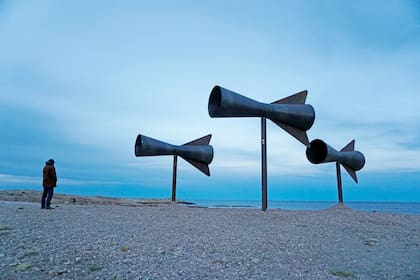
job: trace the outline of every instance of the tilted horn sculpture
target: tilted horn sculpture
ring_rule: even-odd
[[[337,168],[337,177],[339,197],[339,201],[343,203],[341,185],[341,179],[340,164],[341,164],[357,184],[358,182],[356,171],[360,170],[364,167],[365,163],[365,159],[364,155],[360,152],[354,150],[355,140],[353,140],[349,143],[343,148],[339,151],[337,151],[322,140],[318,139],[315,139],[307,146],[306,153],[307,158],[311,163],[316,164],[331,162],[336,162]]]
[[[313,108],[310,104],[305,104],[307,94],[306,90],[274,102],[270,104],[262,103],[249,98],[219,86],[216,86],[212,89],[209,100],[208,109],[210,117],[264,117],[271,120],[305,145],[310,144],[306,132],[310,129],[314,122],[315,118],[315,113]]]
[[[208,176],[210,176],[209,165],[212,161],[214,153],[212,147],[209,143],[211,138],[211,134],[192,141],[179,146],[173,145],[139,134],[137,137],[135,145],[135,155],[138,157],[145,156],[174,155],[173,182],[172,201],[175,201],[176,191],[176,177],[177,157],[178,155]]]
[[[135,155],[139,157],[142,156],[174,155],[180,156],[202,172],[208,176],[210,176],[209,165],[213,158],[213,148],[209,143],[211,138],[211,134],[184,144],[180,146],[173,145],[142,135],[138,135],[135,146]]]
[[[364,167],[365,161],[364,155],[360,152],[354,150],[355,140],[353,140],[343,148],[339,152],[334,149],[323,141],[319,139],[314,139],[316,140],[311,141],[308,148],[306,150],[306,154],[307,158],[311,163],[315,164],[331,162],[337,162],[343,165],[343,166],[356,183],[358,182],[356,172]]]
[[[262,161],[262,210],[265,211],[267,207],[267,167],[266,144],[266,118],[271,120],[290,134],[306,146],[309,142],[306,131],[312,126],[315,118],[315,113],[313,108],[310,104],[305,104],[307,94],[306,90],[274,102],[270,104],[262,103],[249,98],[219,86],[215,86],[210,93],[208,108],[209,115],[216,118],[237,117],[261,117],[261,139]]]

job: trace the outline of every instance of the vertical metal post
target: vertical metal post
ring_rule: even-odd
[[[172,189],[172,202],[175,202],[176,200],[176,181],[177,165],[177,155],[174,155],[173,166],[173,172]]]
[[[265,211],[267,208],[267,156],[266,125],[266,118],[262,116],[261,121],[261,141],[262,161],[262,211]]]
[[[336,169],[337,177],[338,195],[339,203],[343,203],[342,185],[341,173],[340,164],[339,162],[336,162]]]

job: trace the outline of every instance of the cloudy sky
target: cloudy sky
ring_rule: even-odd
[[[134,142],[139,133],[173,144],[179,145],[210,133],[215,154],[209,178],[184,161],[179,159],[177,198],[182,199],[261,199],[261,181],[260,120],[256,118],[213,119],[209,117],[207,108],[210,91],[214,85],[220,85],[261,102],[269,103],[302,90],[308,89],[307,102],[315,108],[316,121],[308,133],[310,139],[321,138],[337,150],[356,138],[356,148],[366,156],[366,165],[358,174],[359,184],[355,184],[343,169],[344,199],[372,201],[420,201],[420,21],[420,5],[418,1],[202,1],[0,1],[0,189],[41,189],[41,171],[46,159],[55,158],[59,182],[57,192],[120,196],[171,197],[172,157],[134,157]],[[338,200],[334,163],[313,165],[306,159],[304,146],[268,120],[268,180],[269,200]]]

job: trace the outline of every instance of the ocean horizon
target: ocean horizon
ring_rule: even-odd
[[[412,214],[416,215],[420,215],[420,202],[360,202],[352,201],[346,202],[345,200],[344,204],[345,206],[357,211],[377,212],[386,213]],[[339,203],[336,201],[272,201],[268,200],[268,209],[300,210],[325,210],[338,204]],[[261,200],[190,200],[190,202],[194,203],[198,206],[212,208],[261,208]]]
[[[408,214],[420,215],[420,202],[380,201],[344,201],[345,206],[357,211]],[[167,190],[161,193],[157,192],[152,195],[149,193],[141,193],[130,191],[121,192],[117,191],[107,191],[95,189],[67,188],[56,189],[56,193],[62,194],[88,196],[98,196],[120,198],[128,198],[136,199],[140,198],[149,199],[171,199],[167,195]],[[249,200],[239,199],[198,199],[181,196],[177,196],[178,200],[194,204],[199,207],[216,208],[252,208],[261,209],[261,199],[253,199]],[[272,200],[268,199],[268,209],[301,210],[323,210],[337,205],[339,201],[320,201],[316,200],[312,201],[298,200]],[[25,186],[27,187],[5,186],[0,186],[0,190],[36,190],[41,191],[40,187]]]

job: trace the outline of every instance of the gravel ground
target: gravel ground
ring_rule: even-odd
[[[340,206],[321,211],[305,211],[269,210],[265,212],[255,209],[211,209],[172,204],[139,207],[123,206],[58,204],[51,210],[40,209],[40,203],[0,201],[0,279],[7,279],[420,279],[420,216],[359,212]]]

